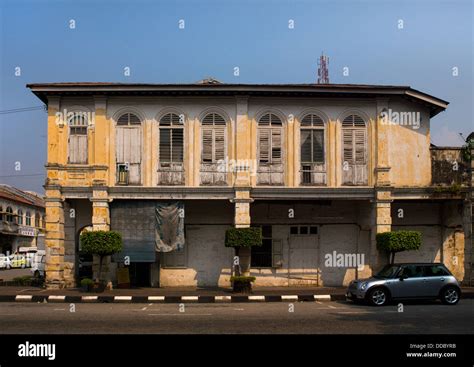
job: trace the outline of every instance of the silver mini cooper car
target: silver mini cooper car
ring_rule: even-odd
[[[346,297],[353,300],[368,301],[371,305],[380,306],[384,305],[391,300],[400,299],[435,299],[439,298],[444,303],[450,305],[455,305],[459,300],[461,296],[461,291],[459,283],[456,279],[442,263],[407,263],[403,264],[395,264],[387,265],[379,272],[371,278],[351,281],[347,290]]]

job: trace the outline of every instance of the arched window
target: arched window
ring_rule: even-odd
[[[6,209],[6,221],[12,223],[14,222],[13,210],[12,207],[8,206]]]
[[[159,125],[160,138],[159,155],[159,159],[161,163],[169,163],[176,162],[181,163],[183,162],[184,122],[184,116],[173,113],[165,114],[160,120]]]
[[[17,222],[19,225],[23,225],[23,212],[20,208],[17,213]]]
[[[184,114],[169,113],[160,118],[159,124],[159,156],[158,183],[161,185],[183,185],[185,180],[183,163],[184,157]]]
[[[363,118],[356,114],[352,114],[344,118],[342,125],[343,164],[342,170],[343,174],[343,185],[367,185],[367,129],[366,124]]]
[[[283,162],[282,153],[283,131],[283,124],[281,119],[276,115],[271,113],[267,113],[260,118],[258,122],[258,174],[257,181],[259,184],[276,185],[283,185]]]
[[[39,212],[35,212],[35,227],[38,228],[40,227],[40,216]]]
[[[227,167],[225,159],[227,152],[227,127],[225,118],[221,115],[217,113],[208,113],[203,117],[201,124],[201,145],[202,149],[201,160],[201,185],[227,185]]]
[[[68,162],[71,164],[87,164],[88,147],[87,126],[87,120],[85,114],[79,113],[75,113],[73,117],[69,121],[69,140],[68,144],[69,148],[68,157]]]
[[[25,225],[27,226],[31,226],[31,213],[30,211],[26,211],[25,218]]]
[[[306,114],[301,121],[300,134],[300,142],[301,178],[301,183],[305,185],[318,184],[326,184],[325,146],[325,125],[323,119],[319,116],[315,114]]]
[[[220,160],[224,160],[226,152],[226,123],[223,117],[216,113],[211,113],[206,115],[202,121],[202,163],[216,163]]]
[[[136,185],[141,183],[141,153],[142,149],[141,136],[141,121],[139,117],[132,113],[123,113],[117,121],[116,138],[116,152],[117,174],[117,184],[134,184]]]

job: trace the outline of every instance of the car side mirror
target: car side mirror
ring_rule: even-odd
[[[400,281],[403,281],[409,277],[406,275],[401,275],[399,278]]]

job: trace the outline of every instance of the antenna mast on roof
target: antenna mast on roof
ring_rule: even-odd
[[[329,58],[322,53],[319,59],[318,64],[318,76],[317,83],[320,84],[329,84],[329,72],[328,68],[329,62]]]

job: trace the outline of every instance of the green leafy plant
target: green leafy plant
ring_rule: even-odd
[[[92,286],[94,285],[94,281],[92,279],[88,278],[83,278],[85,279],[82,279],[80,283],[82,287],[87,287]]]
[[[99,281],[101,281],[102,268],[103,260],[106,256],[109,256],[121,251],[122,251],[122,239],[121,234],[115,231],[86,231],[81,234],[80,238],[82,251],[86,254],[96,255],[100,257],[99,268]]]
[[[252,283],[255,282],[256,278],[252,276],[231,276],[231,281],[233,285],[233,291],[239,293],[251,293],[252,289]]]
[[[231,276],[230,280],[232,281],[230,282],[237,282],[250,283],[255,282],[256,278],[257,277],[251,276]]]
[[[251,227],[249,228],[231,228],[226,231],[225,238],[225,247],[243,247],[262,246],[262,229],[259,227]]]
[[[387,232],[376,234],[377,249],[385,251],[390,253],[390,263],[393,264],[394,263],[395,255],[398,252],[414,250],[418,250],[421,246],[422,240],[421,232],[417,231],[395,231],[391,232]]]

